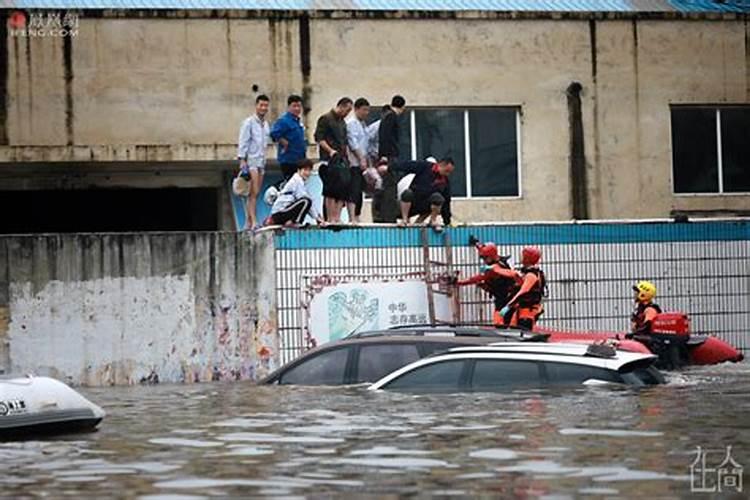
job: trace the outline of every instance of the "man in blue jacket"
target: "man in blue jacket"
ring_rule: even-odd
[[[405,225],[410,223],[410,217],[417,216],[417,223],[421,223],[429,217],[429,224],[438,228],[437,216],[441,214],[444,224],[450,224],[451,220],[451,192],[449,178],[454,169],[454,162],[452,158],[444,158],[436,163],[431,161],[402,161],[393,163],[394,168],[406,174],[414,174],[411,181],[399,194],[401,213],[401,223]]]
[[[285,182],[296,173],[300,161],[306,159],[306,142],[304,128],[301,121],[301,115],[303,110],[302,99],[299,95],[290,95],[287,100],[288,110],[273,125],[270,132],[271,139],[278,144],[277,157]]]

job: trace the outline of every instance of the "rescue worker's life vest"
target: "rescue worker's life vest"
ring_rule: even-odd
[[[522,276],[528,273],[534,274],[538,279],[536,283],[531,290],[519,297],[517,302],[519,307],[528,308],[541,304],[543,297],[546,296],[546,279],[543,271],[536,267],[523,267],[521,270]]]
[[[507,303],[518,291],[520,287],[520,279],[513,279],[502,277],[494,277],[485,281],[485,288],[493,297],[496,310],[502,309]],[[497,265],[503,269],[511,270],[511,266],[505,260],[501,259],[492,265]]]
[[[645,304],[641,303],[638,303],[635,308],[631,316],[632,325],[633,325],[632,329],[633,333],[651,333],[651,326],[650,322],[646,321],[646,312],[649,308],[653,308],[658,314],[662,313],[661,307],[654,303]]]

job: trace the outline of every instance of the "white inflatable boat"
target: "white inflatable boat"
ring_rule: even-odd
[[[28,376],[21,378],[12,378],[0,379],[0,440],[21,438],[41,434],[55,434],[94,429],[106,414],[103,410],[63,383],[51,378]]]

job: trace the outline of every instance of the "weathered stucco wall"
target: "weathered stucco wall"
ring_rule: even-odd
[[[522,107],[521,141],[522,145],[522,201],[475,200],[456,203],[456,213],[463,220],[520,220],[570,217],[569,197],[567,107],[564,91],[571,81],[589,82],[590,72],[587,23],[574,21],[542,22],[501,22],[484,20],[452,22],[433,20],[418,22],[392,22],[352,20],[327,20],[315,22],[312,37],[314,59],[312,68],[313,94],[317,111],[336,102],[342,83],[351,79],[351,68],[338,63],[342,55],[329,47],[345,47],[351,54],[364,54],[369,77],[357,81],[348,92],[366,95],[375,103],[387,102],[394,93],[403,93],[412,106],[472,106],[517,105]]]
[[[8,236],[0,238],[0,340],[5,340],[5,350],[0,349],[0,369],[11,372],[47,374],[76,383],[91,385],[132,384],[156,375],[161,382],[191,382],[231,379],[254,379],[275,368],[278,358],[274,274],[260,271],[274,267],[273,244],[269,236],[258,236],[255,241],[237,233],[167,233],[161,234]]]
[[[140,160],[143,154],[134,145],[151,146],[153,160],[207,160],[232,158],[239,124],[253,106],[252,84],[273,98],[275,111],[284,110],[286,96],[293,91],[301,92],[302,78],[299,71],[298,26],[295,20],[147,19],[89,19],[81,17],[78,35],[71,40],[72,108],[66,109],[65,50],[60,38],[12,38],[10,43],[8,132],[10,145],[82,145],[94,147],[100,160]],[[120,152],[98,148],[104,145],[120,145]],[[211,145],[206,152],[194,145]],[[66,124],[67,111],[72,114],[70,124]]]
[[[343,95],[368,97],[373,104],[385,102],[396,92],[403,93],[412,106],[521,105],[522,198],[517,200],[477,199],[455,203],[458,218],[472,221],[562,219],[571,218],[568,114],[565,89],[573,80],[582,83],[582,113],[588,175],[588,205],[591,218],[667,217],[671,210],[747,209],[749,196],[676,197],[671,192],[670,103],[750,103],[750,52],[746,50],[750,27],[743,16],[706,19],[565,16],[561,19],[508,19],[482,15],[418,18],[352,18],[346,14],[309,17],[295,13],[269,18],[260,16],[214,18],[126,17],[81,17],[80,31],[67,48],[60,39],[8,37],[8,65],[7,146],[0,145],[0,160],[153,161],[222,160],[233,157],[238,125],[252,106],[253,86],[271,96],[273,117],[284,110],[286,94],[303,93],[310,108],[306,121],[310,140],[315,119]]]
[[[592,167],[594,218],[655,217],[668,215],[671,210],[747,209],[750,205],[750,196],[673,196],[672,191],[672,166],[670,104],[707,104],[750,103],[750,82],[747,77],[750,53],[745,49],[747,25],[741,22],[692,21],[666,23],[658,21],[610,21],[597,23],[597,80],[593,89],[589,88],[588,106],[595,109],[596,121],[585,124],[596,134],[586,154]]]

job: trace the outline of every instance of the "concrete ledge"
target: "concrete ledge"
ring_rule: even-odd
[[[231,160],[236,157],[236,144],[110,144],[106,145],[20,145],[0,146],[0,162],[110,162],[114,161],[133,162],[186,161],[204,161]]]
[[[4,163],[61,162],[93,163],[102,162],[188,162],[224,161],[234,165],[237,151],[237,144],[118,144],[96,145],[53,145],[16,145],[0,146],[0,176],[7,167]],[[268,146],[267,155],[270,163],[275,163],[276,145]],[[312,158],[317,157],[317,146],[312,144],[308,146],[307,157]]]

